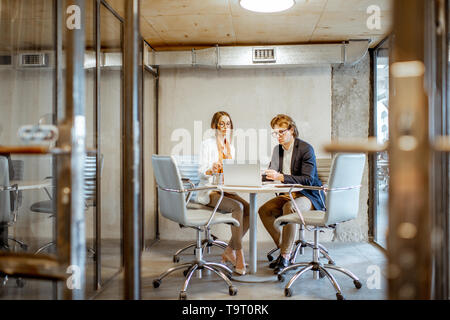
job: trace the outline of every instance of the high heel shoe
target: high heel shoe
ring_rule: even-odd
[[[222,256],[222,257],[221,263],[223,264],[227,264],[225,263],[230,262],[234,268],[236,265],[236,258],[233,256],[224,252]]]
[[[241,276],[246,274],[246,266],[245,261],[243,255],[236,254],[236,265],[234,270],[237,274],[241,275]],[[237,261],[240,260],[241,260],[243,267],[237,267]],[[240,257],[240,259],[237,258]]]

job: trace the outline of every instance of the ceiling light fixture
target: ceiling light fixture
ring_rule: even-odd
[[[271,13],[284,11],[291,8],[295,4],[295,0],[240,0],[240,5],[245,9],[256,12],[265,13]]]

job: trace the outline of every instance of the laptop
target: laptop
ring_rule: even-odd
[[[260,167],[260,161],[247,161],[243,163],[236,163],[235,160],[229,159],[224,159],[223,162],[224,186],[237,186],[262,187],[262,179]]]

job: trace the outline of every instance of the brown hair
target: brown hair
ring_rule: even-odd
[[[230,120],[231,126],[231,130],[233,130],[233,121],[232,123],[231,117],[227,112],[223,111],[217,111],[213,116],[211,122],[211,128],[213,129],[217,129],[219,120],[223,116],[227,116]]]
[[[280,125],[286,124],[288,128],[289,129],[293,128],[293,134],[294,138],[297,138],[298,136],[298,130],[296,125],[293,119],[287,115],[283,114],[279,114],[272,119],[270,124],[272,128],[273,129],[275,125],[282,126]]]

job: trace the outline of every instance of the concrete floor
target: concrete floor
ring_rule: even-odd
[[[189,300],[269,300],[302,299],[313,300],[336,299],[335,290],[327,279],[314,280],[311,271],[303,275],[293,285],[293,296],[289,298],[284,296],[284,288],[293,273],[288,273],[285,283],[278,282],[269,268],[266,254],[272,247],[272,243],[259,243],[258,248],[258,276],[272,278],[272,281],[260,283],[248,283],[233,281],[234,285],[238,290],[238,294],[234,296],[228,296],[228,288],[224,281],[212,274],[204,274],[203,279],[193,278],[189,285],[187,293]],[[385,299],[387,290],[386,275],[386,257],[380,248],[368,243],[346,243],[333,242],[329,243],[323,243],[329,250],[337,265],[349,269],[359,278],[363,285],[359,290],[355,288],[351,279],[344,275],[335,271],[331,271],[337,280],[346,299],[351,300],[378,300]],[[145,252],[142,257],[142,298],[151,300],[172,299],[178,299],[179,292],[184,282],[182,270],[177,271],[166,277],[159,288],[153,288],[153,279],[166,270],[174,265],[172,261],[172,254],[178,249],[184,246],[188,242],[160,241]],[[123,278],[121,274],[109,284],[95,299],[103,300],[123,298]],[[215,248],[205,258],[205,260],[220,262],[221,249]],[[297,262],[310,261],[312,254],[311,249],[306,249],[304,255],[297,258]],[[180,263],[189,262],[193,257],[193,250],[188,250],[181,258]]]

